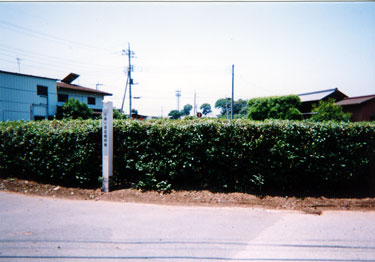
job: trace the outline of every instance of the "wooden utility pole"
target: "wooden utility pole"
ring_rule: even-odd
[[[132,116],[132,112],[131,114],[132,108],[132,90],[131,88],[134,83],[132,78],[131,77],[131,72],[133,71],[133,67],[131,64],[131,58],[134,58],[135,53],[130,49],[130,42],[128,45],[128,50],[121,50],[123,51],[123,55],[127,55],[128,57],[129,64],[128,71],[128,77],[127,81],[129,86],[129,115],[130,119]]]
[[[231,117],[232,121],[234,117],[234,111],[233,113],[234,109],[234,65],[232,65],[232,91],[231,106]]]

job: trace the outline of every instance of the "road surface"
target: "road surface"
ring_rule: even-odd
[[[95,201],[80,201],[28,196],[0,192],[0,262],[27,261],[94,261],[232,261],[332,261],[336,262],[359,261],[375,261],[375,212],[324,212],[321,216],[304,214],[292,211],[283,211],[243,208],[187,207]]]

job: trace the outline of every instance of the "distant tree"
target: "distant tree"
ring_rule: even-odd
[[[69,98],[64,104],[61,110],[62,118],[79,119],[77,118],[86,119],[92,117],[93,111],[93,110],[89,108],[87,104],[82,102],[74,98]]]
[[[231,98],[222,98],[218,100],[217,100],[215,104],[215,108],[220,109],[221,109],[221,115],[231,114]],[[234,115],[241,114],[241,112],[246,112],[247,110],[247,100],[239,99],[238,101],[234,101],[234,105],[233,112]],[[246,115],[245,113],[244,116]]]
[[[201,105],[200,108],[202,110],[202,114],[206,115],[212,112],[211,107],[211,105],[207,103],[205,103]]]
[[[117,109],[113,109],[113,119],[127,119],[128,117],[127,115],[122,112],[120,111],[122,110]]]
[[[186,104],[183,108],[180,113],[181,113],[181,116],[185,116],[190,115],[190,112],[192,108],[192,105],[188,104]]]
[[[242,117],[247,117],[248,111],[248,102],[247,100],[239,99],[238,101],[234,101],[234,114],[241,118]]]
[[[218,99],[215,104],[215,108],[222,110],[220,112],[221,115],[225,115],[230,113],[231,101],[231,99],[229,98],[220,98],[222,99]]]
[[[248,112],[248,106],[247,105],[243,107],[242,107],[239,113],[239,115],[243,117],[244,116],[246,116],[247,118]]]
[[[132,114],[137,114],[138,116],[138,110],[137,110],[133,108],[131,111]]]
[[[320,101],[318,106],[314,105],[313,106],[312,112],[314,113],[315,112],[311,118],[314,121],[320,122],[321,121],[343,121],[347,122],[350,121],[351,115],[350,113],[344,113],[341,106],[335,104],[335,100],[334,99],[330,99],[327,101]]]
[[[176,110],[173,110],[167,115],[170,116],[171,119],[178,119],[182,116],[181,115],[180,111]]]
[[[288,119],[293,120],[302,119],[302,115],[298,108],[300,106],[301,102],[298,96],[292,95],[290,96],[269,97],[249,99],[248,103],[248,118],[254,120],[277,119]]]

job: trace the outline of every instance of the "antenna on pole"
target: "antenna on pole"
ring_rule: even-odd
[[[18,57],[15,59],[17,60],[18,68],[18,73],[20,73],[20,63],[21,59]]]
[[[180,111],[180,104],[181,90],[177,89],[179,90],[176,90],[177,104],[177,110]]]
[[[96,89],[97,91],[99,86],[103,86],[103,84],[100,84],[99,81],[96,85]]]

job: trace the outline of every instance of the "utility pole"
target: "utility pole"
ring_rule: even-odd
[[[122,112],[124,113],[124,107],[126,95],[127,91],[129,78],[128,77],[128,72],[126,72],[127,76],[127,78],[125,88],[124,94],[122,102],[121,111]]]
[[[130,43],[128,43],[128,50],[122,50],[123,54],[128,56],[129,67],[128,68],[128,77],[129,93],[129,116],[131,119],[132,115],[132,90],[131,88],[134,83],[132,78],[131,77],[131,72],[133,71],[133,67],[131,64],[131,58],[134,58],[135,53],[130,49]]]
[[[17,60],[18,68],[18,73],[20,73],[20,63],[21,59],[18,57],[15,59]]]
[[[226,104],[226,119],[230,119],[228,117],[228,98],[225,98]]]
[[[180,111],[180,104],[181,90],[176,90],[177,104],[177,110]]]
[[[231,120],[233,120],[234,112],[233,113],[234,109],[233,111],[234,107],[234,65],[232,65],[232,91],[231,106]]]
[[[197,112],[196,97],[196,89],[194,92],[194,116],[196,116]]]

